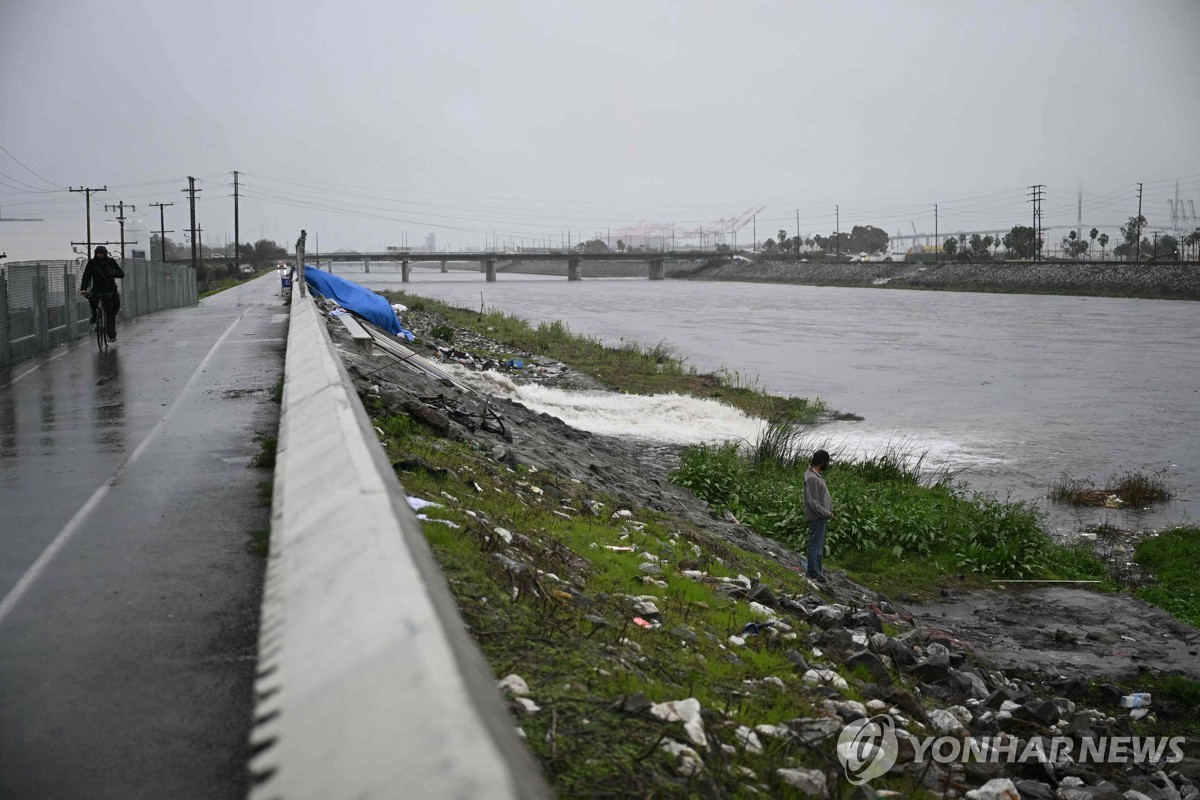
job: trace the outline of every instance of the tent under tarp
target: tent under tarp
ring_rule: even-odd
[[[309,265],[305,265],[304,272],[306,281],[312,291],[334,301],[339,305],[393,335],[403,335],[403,331],[394,309],[384,297],[356,283]]]

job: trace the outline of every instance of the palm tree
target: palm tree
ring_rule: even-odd
[[[1093,227],[1089,233],[1090,238],[1092,241],[1092,250],[1094,251],[1096,240],[1099,234],[1098,228]]]
[[[1108,234],[1104,233],[1099,235],[1098,240],[1101,248],[1102,254],[1102,261],[1105,258],[1104,251],[1110,239],[1109,238]]]

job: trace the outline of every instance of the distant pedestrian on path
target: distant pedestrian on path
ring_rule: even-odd
[[[120,308],[120,299],[116,279],[124,277],[124,272],[118,263],[109,256],[105,246],[96,246],[93,256],[87,263],[83,272],[80,289],[80,294],[88,298],[94,321],[98,304],[103,301],[105,305],[108,339],[116,341],[115,319]]]
[[[822,473],[827,469],[831,459],[827,451],[820,449],[815,452],[812,458],[810,467],[804,475],[804,499],[805,515],[808,525],[807,560],[807,573],[809,578],[820,583],[827,582],[823,570],[823,554],[825,546],[827,522],[834,516],[832,499]]]

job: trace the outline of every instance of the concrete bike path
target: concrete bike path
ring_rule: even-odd
[[[273,273],[204,300],[198,307],[172,310],[118,323],[119,340],[103,355],[89,336],[0,374],[0,798],[236,798],[244,797],[263,561],[246,550],[253,531],[269,528],[269,499],[258,488],[271,474],[249,464],[259,449],[255,433],[275,434],[279,410],[271,395],[282,372],[287,314]]]

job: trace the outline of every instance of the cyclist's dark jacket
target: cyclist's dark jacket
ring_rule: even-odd
[[[124,278],[124,272],[117,262],[108,255],[90,258],[83,272],[80,289],[82,291],[88,291],[91,285],[93,294],[113,294],[118,292],[115,278]]]

